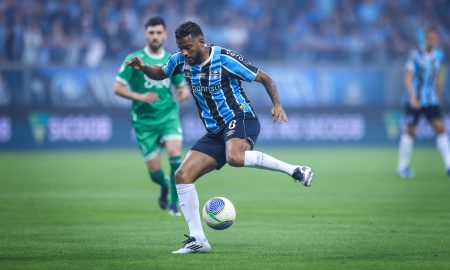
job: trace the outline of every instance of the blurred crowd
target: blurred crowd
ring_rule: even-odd
[[[411,1],[407,0],[286,0],[282,1],[272,0],[261,1],[255,0],[104,0],[1,0],[0,5],[0,62],[17,62],[29,65],[73,65],[94,66],[121,61],[126,54],[145,45],[143,34],[145,21],[152,15],[161,15],[166,19],[169,35],[167,46],[169,50],[176,50],[173,33],[177,25],[186,20],[197,21],[205,31],[206,41],[234,49],[251,59],[278,60],[282,61],[293,60],[309,63],[353,63],[357,64],[388,63],[392,61],[404,61],[407,50],[424,43],[424,29],[430,26],[437,27],[441,35],[442,50],[450,54],[450,0]]]

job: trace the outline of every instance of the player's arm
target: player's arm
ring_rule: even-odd
[[[404,84],[407,91],[409,103],[410,107],[414,109],[420,109],[421,106],[419,101],[414,92],[413,85],[413,72],[409,70],[408,69],[405,73],[404,80]]]
[[[224,69],[230,73],[230,76],[249,82],[256,81],[262,83],[266,90],[273,104],[271,111],[273,118],[274,123],[278,120],[280,123],[282,120],[289,121],[279,99],[277,88],[274,81],[268,74],[254,66],[250,63],[243,57],[237,53],[233,51],[225,49],[222,49],[221,61]]]
[[[190,96],[188,89],[187,89],[186,85],[183,84],[183,85],[177,87],[176,90],[178,94],[178,98],[179,102],[181,102],[188,99]]]
[[[178,102],[181,102],[189,98],[190,95],[188,90],[186,86],[185,79],[183,74],[177,74],[173,76],[171,76],[171,81],[174,86],[175,86],[178,98]]]
[[[254,80],[261,83],[263,85],[273,104],[273,106],[271,110],[271,112],[273,116],[273,121],[276,122],[276,121],[281,122],[282,120],[287,121],[288,121],[288,119],[279,99],[278,93],[276,85],[274,81],[268,74],[261,70],[259,70]]]
[[[141,71],[148,77],[155,80],[163,80],[169,77],[164,71],[163,67],[159,66],[154,66],[146,65],[137,55],[130,60],[126,63],[126,64],[130,66],[136,70]]]
[[[148,103],[152,103],[158,100],[159,98],[158,94],[150,92],[144,93],[138,93],[130,90],[126,85],[121,82],[116,80],[115,84],[114,85],[114,93],[119,96],[123,97],[127,99],[139,101]]]
[[[420,109],[421,106],[419,101],[416,95],[415,94],[413,86],[414,66],[415,61],[416,53],[415,51],[411,51],[409,54],[408,59],[405,66],[406,71],[404,77],[404,85],[406,89],[408,97],[409,105],[411,108],[416,109]]]
[[[438,100],[441,105],[443,105],[443,84],[445,77],[445,68],[442,64],[439,70],[436,82],[436,92]]]

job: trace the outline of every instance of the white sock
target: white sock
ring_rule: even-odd
[[[283,172],[291,176],[295,169],[299,166],[289,164],[279,160],[271,156],[261,152],[257,151],[245,151],[245,156],[244,167],[250,167],[271,170]]]
[[[176,187],[179,198],[179,204],[184,217],[189,227],[190,235],[200,241],[205,241],[206,237],[203,231],[199,211],[199,201],[197,193],[195,188],[195,184],[177,184]]]
[[[400,170],[408,166],[409,166],[410,159],[412,152],[414,140],[414,138],[407,134],[403,134],[401,137],[399,145],[399,146],[398,167],[396,168]]]
[[[436,143],[437,147],[440,152],[445,165],[448,170],[450,167],[450,147],[448,135],[445,133],[442,134],[439,134],[436,139]]]

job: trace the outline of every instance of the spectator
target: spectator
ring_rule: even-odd
[[[171,33],[179,23],[187,19],[197,20],[203,25],[209,39],[221,45],[235,48],[249,57],[259,59],[294,60],[305,61],[375,63],[403,59],[405,52],[419,42],[421,30],[430,25],[439,26],[444,51],[450,55],[450,2],[446,0],[413,1],[361,0],[310,0],[300,1],[288,0],[281,2],[274,0],[261,1],[251,0],[226,0],[213,2],[206,0],[183,1],[179,0],[138,1],[126,0],[102,0],[90,1],[65,0],[59,1],[3,0],[0,5],[0,60],[8,60],[32,64],[49,58],[52,64],[95,64],[84,60],[90,55],[96,55],[96,64],[121,59],[126,51],[137,49],[141,43],[142,23],[148,16],[157,14],[165,17]],[[176,50],[173,35],[169,35],[168,47],[171,51]],[[211,9],[220,10],[221,17],[207,12]]]

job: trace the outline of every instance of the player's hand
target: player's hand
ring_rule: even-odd
[[[189,98],[190,95],[189,92],[186,87],[182,87],[178,89],[178,98],[179,102],[181,102]]]
[[[271,110],[271,113],[273,117],[273,121],[274,123],[278,121],[280,123],[283,119],[286,123],[288,120],[287,116],[281,104],[276,104],[278,105],[274,105]]]
[[[141,98],[140,101],[142,102],[149,103],[149,104],[154,102],[158,100],[159,100],[159,95],[155,93],[149,92],[141,94]]]
[[[419,110],[421,107],[421,105],[418,99],[416,98],[418,97],[411,97],[409,101],[409,104],[412,109]]]
[[[137,56],[134,57],[126,63],[126,64],[130,66],[136,70],[141,70],[145,67],[145,63]]]

